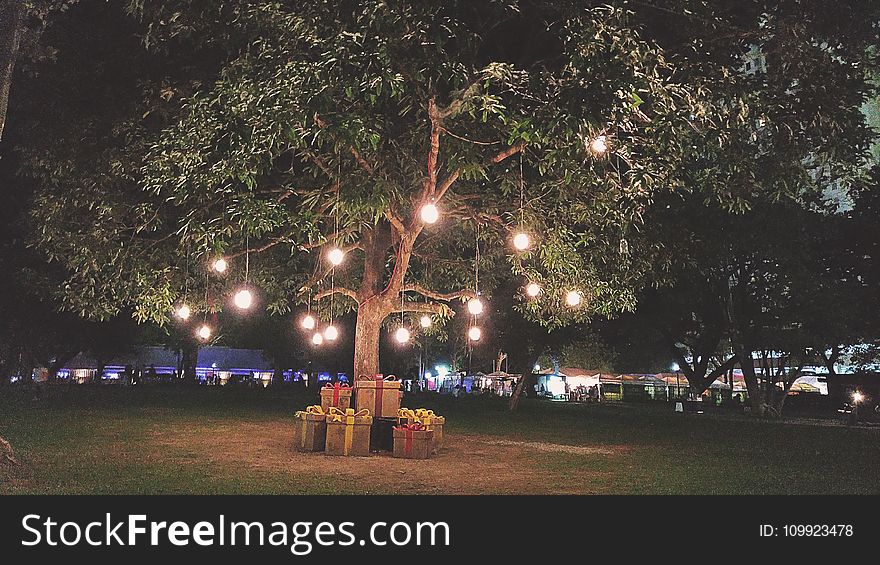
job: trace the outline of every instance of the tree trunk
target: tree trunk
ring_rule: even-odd
[[[738,352],[741,367],[748,392],[749,398],[754,414],[758,416],[763,416],[766,411],[766,405],[763,399],[756,374],[754,368],[754,361],[751,356],[751,352],[741,348]]]
[[[19,49],[24,19],[24,2],[14,0],[0,1],[0,141],[2,137],[6,119],[10,89],[15,65]]]
[[[374,297],[359,306],[357,313],[354,346],[354,373],[355,377],[362,375],[371,376],[379,374],[379,345],[382,322],[387,315],[386,311],[378,301],[378,297]]]
[[[383,281],[386,264],[386,254],[392,243],[390,226],[380,223],[372,229],[363,231],[362,244],[365,256],[364,263],[364,270],[359,291],[354,344],[354,374],[355,378],[361,375],[371,376],[379,373],[379,346],[382,322],[392,311],[383,288]]]

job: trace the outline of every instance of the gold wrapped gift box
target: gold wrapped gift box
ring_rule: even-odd
[[[334,384],[327,384],[320,389],[321,403],[321,408],[327,413],[332,406],[341,410],[345,410],[351,407],[351,400],[352,390],[349,385],[345,384],[336,383]]]
[[[336,408],[331,408],[326,416],[326,439],[325,452],[329,455],[356,456],[370,456],[370,430],[372,423],[372,418],[367,410],[356,411],[350,408],[343,411]]]
[[[401,399],[400,382],[392,375],[385,377],[380,376],[370,377],[362,375],[355,380],[355,409],[360,411],[365,409],[369,411],[370,415],[377,418],[386,417],[393,418],[397,417]]]
[[[319,452],[325,450],[327,424],[326,423],[326,415],[321,406],[317,405],[313,405],[308,407],[305,411],[299,411],[295,412],[294,441],[295,450],[303,452]]]
[[[397,458],[420,459],[427,459],[431,457],[432,451],[431,445],[433,440],[434,432],[426,429],[419,423],[393,427],[393,457]]]
[[[400,408],[398,412],[398,421],[399,425],[417,423],[423,425],[425,429],[433,431],[432,448],[432,452],[436,453],[442,446],[443,442],[445,421],[445,417],[434,414],[433,410],[423,409],[418,409],[414,410],[407,408]]]

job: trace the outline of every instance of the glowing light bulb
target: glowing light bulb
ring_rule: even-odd
[[[411,335],[410,331],[405,327],[401,327],[396,330],[395,334],[395,338],[399,343],[403,344],[409,342]]]
[[[323,343],[324,339],[323,335],[319,332],[317,332],[313,335],[312,339],[312,343],[317,346],[321,345]]]
[[[327,258],[332,265],[337,266],[343,262],[344,258],[344,254],[343,250],[337,247],[333,247],[327,254]]]
[[[184,303],[177,309],[176,314],[181,320],[188,320],[191,314],[191,310],[189,306]]]
[[[420,216],[422,221],[427,224],[433,224],[438,221],[439,217],[439,211],[436,205],[432,203],[422,205],[420,212]]]
[[[480,299],[475,297],[470,299],[467,304],[468,311],[473,315],[479,315],[483,310],[483,304]]]
[[[338,331],[336,327],[330,324],[324,331],[324,339],[328,341],[335,341],[338,337]]]
[[[312,315],[308,314],[301,319],[301,325],[304,329],[311,330],[316,327],[316,320]]]
[[[530,247],[531,243],[529,235],[523,232],[519,232],[521,233],[517,233],[513,239],[513,243],[515,248],[520,251],[524,251]]]
[[[236,293],[234,297],[234,303],[238,308],[243,309],[247,309],[251,307],[253,301],[253,297],[251,292],[247,289],[243,289]]]
[[[423,315],[420,319],[420,324],[422,328],[427,328],[431,327],[432,323],[432,319],[431,316],[427,315]]]
[[[598,156],[602,156],[607,152],[608,148],[606,136],[600,135],[595,138],[590,142],[589,147],[592,153]]]
[[[212,269],[218,273],[223,273],[227,270],[228,266],[227,261],[221,257],[215,260],[212,265]]]
[[[576,307],[580,305],[583,299],[582,295],[579,291],[571,290],[566,295],[566,302],[568,306],[572,307]]]
[[[203,340],[208,340],[211,336],[211,332],[212,334],[211,328],[207,325],[202,325],[197,332],[198,337]]]
[[[526,288],[526,294],[530,297],[534,298],[538,296],[541,291],[541,287],[536,283],[529,283]]]
[[[480,328],[476,326],[471,326],[468,331],[468,338],[472,341],[478,341],[481,339],[482,333]]]
[[[861,392],[857,391],[852,394],[852,399],[854,404],[858,404],[860,403],[864,400],[864,396]]]

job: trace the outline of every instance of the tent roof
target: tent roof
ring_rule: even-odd
[[[214,368],[219,370],[240,369],[247,369],[263,371],[273,370],[272,364],[266,359],[261,350],[249,349],[241,349],[222,347],[205,347],[199,349],[197,367]]]
[[[502,371],[497,371],[490,373],[481,376],[492,378],[497,378],[501,379],[508,378],[517,378],[521,375],[517,374],[512,374]]]

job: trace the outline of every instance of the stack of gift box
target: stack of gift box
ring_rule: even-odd
[[[366,456],[373,452],[390,451],[394,457],[417,459],[427,459],[442,446],[445,418],[436,415],[430,410],[421,409],[413,410],[400,407],[401,394],[400,383],[394,376],[377,375],[373,377],[361,376],[356,379],[353,388],[341,383],[325,385],[321,390],[321,405],[310,406],[304,411],[295,412],[295,448],[300,451],[324,451],[327,455]]]

